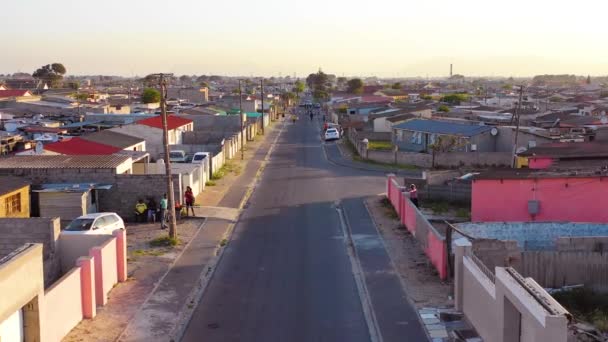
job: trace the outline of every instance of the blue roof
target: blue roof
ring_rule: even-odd
[[[456,135],[469,137],[484,133],[491,130],[492,126],[479,125],[475,125],[456,123],[442,121],[417,119],[409,121],[393,126],[393,128],[411,131],[435,134],[452,135]]]
[[[84,126],[100,124],[103,121],[99,120],[92,120],[88,121],[78,122],[67,124],[59,128],[75,128],[84,127]]]

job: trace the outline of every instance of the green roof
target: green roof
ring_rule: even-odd
[[[247,117],[256,118],[261,117],[261,113],[253,112],[246,112]]]

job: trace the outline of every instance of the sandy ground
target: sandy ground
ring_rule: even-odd
[[[417,308],[431,307],[436,308],[445,308],[453,306],[452,287],[450,283],[442,282],[439,278],[436,271],[413,236],[405,229],[401,227],[397,218],[390,215],[388,209],[382,205],[381,201],[385,195],[379,195],[366,199],[366,203],[384,241],[388,252],[401,278],[408,295]]]

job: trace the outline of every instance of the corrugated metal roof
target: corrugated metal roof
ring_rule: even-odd
[[[116,147],[123,149],[139,144],[145,141],[144,139],[121,133],[109,130],[103,130],[101,131],[81,136],[82,139],[98,143],[100,143]]]
[[[121,148],[83,139],[78,137],[71,138],[45,145],[43,149],[50,151],[66,155],[111,155],[121,150]]]
[[[4,195],[5,194],[22,188],[29,185],[30,183],[26,180],[21,178],[9,176],[3,176],[1,177],[0,178],[0,195]]]
[[[113,169],[130,160],[131,156],[117,155],[30,155],[16,156],[0,159],[0,169],[88,169]]]
[[[473,125],[431,120],[412,120],[395,126],[392,128],[411,131],[435,134],[454,135],[470,137],[473,136],[490,131],[492,127],[483,125]]]

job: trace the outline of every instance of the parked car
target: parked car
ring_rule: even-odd
[[[125,229],[125,225],[123,220],[118,214],[110,212],[106,212],[102,213],[98,213],[83,215],[73,220],[61,233],[70,235],[77,234],[100,235],[111,234],[116,230],[121,229]]]
[[[340,138],[340,135],[337,129],[335,128],[328,128],[325,132],[325,141],[334,140],[336,140]]]
[[[169,153],[169,158],[171,162],[178,163],[183,163],[187,162],[187,156],[184,150],[174,150]]]
[[[202,164],[205,160],[205,159],[210,157],[210,153],[208,152],[196,152],[193,156],[191,163],[196,164]]]

